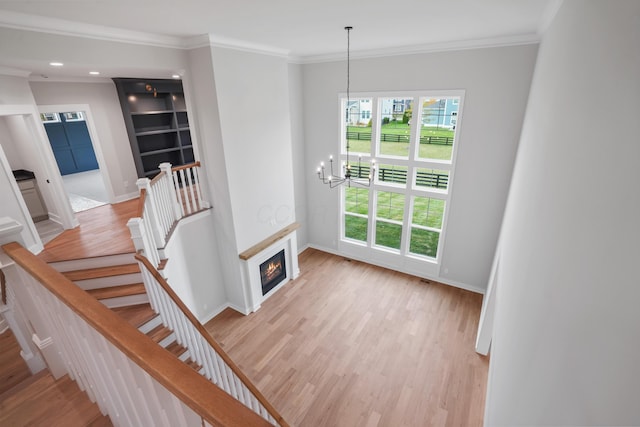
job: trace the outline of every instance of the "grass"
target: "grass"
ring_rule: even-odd
[[[376,214],[378,219],[376,223],[376,245],[397,249],[400,249],[402,233],[402,225],[392,223],[385,220],[402,222],[404,217],[405,201],[405,194],[379,191],[377,195]],[[351,187],[345,189],[345,237],[365,242],[367,241],[368,219],[348,214],[349,213],[368,215],[369,189]],[[433,228],[439,230],[442,226],[445,205],[445,201],[440,199],[423,197],[415,197],[413,202],[412,225]],[[411,253],[432,257],[436,256],[440,232],[412,226],[409,247]]]
[[[420,144],[419,149],[419,158],[427,159],[450,160],[452,151],[452,145],[428,144]],[[409,153],[409,143],[401,142],[392,142],[382,141],[380,144],[380,153],[384,155],[408,157]],[[410,131],[409,125],[396,122],[392,122],[381,126],[381,133],[386,134],[409,135]],[[353,139],[349,139],[350,152],[371,153],[371,141]],[[420,132],[421,136],[436,136],[453,137],[455,132],[453,130],[438,128],[422,127]],[[367,133],[371,132],[371,127],[366,127],[348,126],[348,132]]]

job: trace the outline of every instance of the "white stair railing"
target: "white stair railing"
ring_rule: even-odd
[[[35,329],[33,340],[38,342],[48,367],[56,379],[67,373],[100,409],[102,413],[109,416],[114,426],[200,426],[204,425],[265,426],[269,423],[210,382],[103,305],[20,245],[14,242],[1,246],[0,266],[7,276],[7,286],[16,294],[13,304],[24,305],[29,322]],[[4,253],[14,262],[6,262]]]
[[[200,372],[212,382],[269,422],[278,426],[286,426],[286,423],[277,411],[233,362],[220,346],[209,334],[186,306],[179,298],[160,274],[143,255],[136,255],[152,308],[159,314],[165,326],[169,328],[175,332],[178,343],[189,350],[192,357],[201,367]]]
[[[159,250],[165,247],[169,236],[176,223],[185,216],[196,213],[210,207],[209,203],[203,198],[199,174],[200,162],[176,167],[172,167],[170,163],[163,163],[159,165],[160,173],[151,180],[144,178],[139,179],[137,183],[140,193],[140,207],[136,218],[132,218],[127,224],[129,228],[137,251],[141,250],[154,264],[154,266],[158,266],[161,258]]]

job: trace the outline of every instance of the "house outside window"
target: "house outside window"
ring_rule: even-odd
[[[346,253],[351,252],[365,258],[376,257],[404,264],[408,261],[430,274],[437,274],[445,241],[448,207],[451,197],[457,147],[456,129],[459,123],[464,91],[436,91],[432,92],[406,92],[386,94],[356,95],[371,101],[371,123],[369,127],[356,128],[343,122],[340,128],[347,131],[352,163],[361,157],[361,164],[369,165],[372,158],[376,158],[377,172],[370,187],[342,187],[340,249]],[[343,131],[342,160],[346,161],[346,137]],[[367,165],[359,173],[364,176],[370,173]],[[403,115],[396,114],[401,108]],[[344,109],[346,101],[340,102]]]

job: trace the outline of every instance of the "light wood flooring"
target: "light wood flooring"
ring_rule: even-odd
[[[137,215],[138,198],[121,203],[102,206],[75,214],[80,224],[74,229],[66,230],[60,235],[46,244],[44,249],[38,256],[46,262],[52,262],[66,260],[135,252],[126,222]]]
[[[482,426],[488,366],[488,359],[473,352],[482,299],[481,295],[358,262],[307,248],[299,258],[301,275],[268,299],[256,313],[244,317],[229,308],[206,324],[206,328],[292,426],[367,426]]]
[[[34,375],[31,374],[25,362],[20,356],[20,348],[12,332],[8,330],[0,335],[0,426],[26,426],[105,427],[112,426],[111,420],[107,417],[102,415],[97,405],[91,402],[85,393],[66,375],[56,381],[46,369]]]
[[[10,329],[0,335],[0,395],[32,375],[27,365],[20,355],[20,347],[14,335]]]

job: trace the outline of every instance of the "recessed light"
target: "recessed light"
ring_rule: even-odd
[[[174,79],[180,79],[181,77],[181,76],[177,74],[173,74],[172,77]]]
[[[64,65],[64,64],[60,62],[57,62],[53,61],[55,62],[50,62],[49,65],[56,67],[60,67]]]
[[[98,71],[90,71],[89,74],[92,75],[98,75],[101,73]]]

